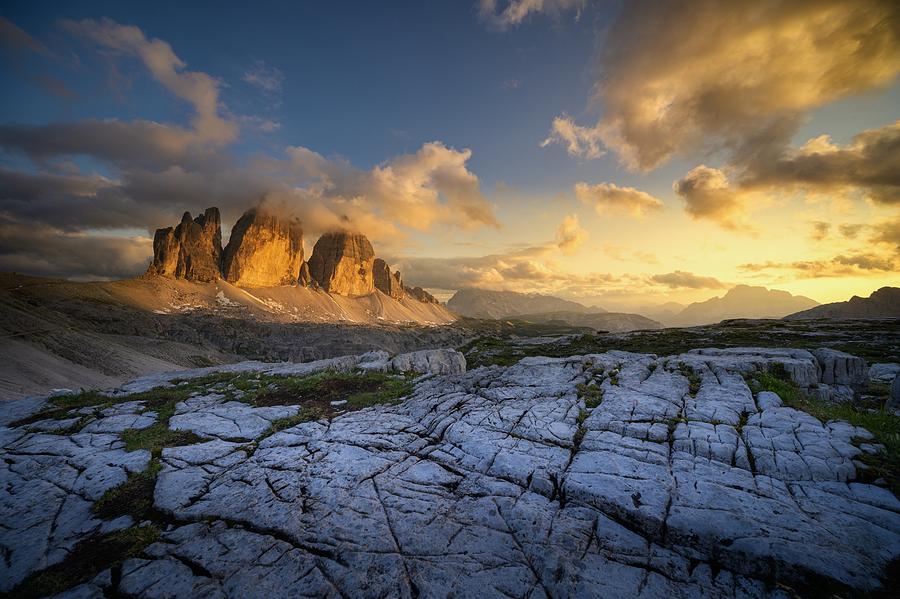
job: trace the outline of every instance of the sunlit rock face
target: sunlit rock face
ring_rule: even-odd
[[[436,298],[426,291],[421,287],[415,286],[417,287],[405,287],[403,288],[406,294],[424,303],[429,303],[438,304],[439,302]]]
[[[256,207],[244,213],[234,226],[229,242],[224,251],[222,263],[223,277],[229,282],[242,287],[266,287],[297,284],[303,259],[302,232],[299,220],[283,218],[266,212]]]
[[[403,295],[403,289],[402,280],[399,272],[392,273],[387,263],[380,258],[376,258],[373,265],[374,284],[377,289],[395,299],[402,299]]]
[[[181,223],[174,228],[170,227],[157,230],[154,237],[154,257],[147,274],[167,276],[202,282],[215,281],[219,276],[219,267],[222,254],[220,216],[218,208],[211,207],[193,220],[189,212],[184,213]]]
[[[308,263],[311,276],[324,291],[347,296],[361,296],[371,294],[375,290],[373,272],[375,256],[372,245],[364,235],[347,232],[330,232],[322,235],[316,243]]]

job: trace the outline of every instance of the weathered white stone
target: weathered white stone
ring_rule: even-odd
[[[0,562],[0,591],[8,591],[32,571],[59,562],[78,541],[103,528],[103,523],[95,518],[90,510],[91,504],[102,496],[105,491],[124,482],[129,473],[144,470],[149,463],[150,454],[146,451],[125,452],[123,444],[116,435],[80,433],[69,436],[30,432],[2,445],[3,459],[0,465],[0,551],[6,558]]]
[[[898,373],[900,373],[900,364],[896,363],[877,363],[871,365],[869,369],[869,380],[876,382],[890,384]]]
[[[466,368],[465,357],[459,352],[447,349],[441,350],[425,350],[399,355],[391,360],[389,364],[390,369],[397,372],[414,372],[446,375],[447,374],[459,374],[465,372]]]
[[[418,378],[413,393],[398,405],[377,406],[269,434],[268,423],[290,405],[261,409],[209,392],[179,403],[169,426],[192,430],[210,441],[163,449],[154,506],[179,521],[139,558],[125,561],[115,589],[112,576],[71,590],[86,597],[117,593],[143,597],[433,596],[524,597],[528,596],[787,597],[770,583],[844,585],[863,591],[878,589],[886,565],[900,556],[900,502],[886,489],[854,481],[859,454],[877,449],[871,434],[845,422],[821,422],[763,391],[754,398],[740,374],[786,361],[801,380],[820,367],[809,352],[754,349],[693,352],[669,359],[619,352],[568,358],[525,358],[515,365]],[[5,429],[13,459],[0,473],[20,477],[3,484],[34,501],[44,493],[63,506],[51,527],[28,526],[27,540],[42,545],[20,570],[24,574],[65,553],[56,536],[68,539],[126,523],[92,521],[89,503],[124,474],[115,434],[45,435]],[[253,366],[257,372],[312,373],[324,367],[394,370],[394,361],[383,353],[328,362]],[[588,381],[602,391],[602,398],[589,409],[576,389]],[[26,502],[24,497],[8,508],[0,496],[0,523],[7,527]],[[92,476],[69,462],[97,455]],[[694,390],[679,369],[683,361],[701,381]],[[406,363],[432,368],[434,359],[410,357]],[[10,552],[16,565],[24,555]]]
[[[756,400],[760,410],[764,411],[769,409],[781,407],[783,403],[780,397],[775,393],[767,391],[762,391],[757,394]]]
[[[818,361],[822,370],[821,382],[828,384],[840,385],[855,388],[864,387],[868,380],[868,368],[864,359],[834,349],[820,348],[812,352]]]

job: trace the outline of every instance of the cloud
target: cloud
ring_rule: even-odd
[[[900,256],[900,217],[893,220],[885,221],[878,223],[873,226],[875,233],[872,240],[877,243],[882,243],[893,246],[894,249],[898,256]]]
[[[178,57],[168,43],[159,39],[148,39],[139,28],[120,24],[108,19],[96,20],[87,19],[79,21],[66,20],[62,22],[63,27],[72,33],[90,40],[105,48],[124,54],[139,57],[156,80],[172,93],[192,104],[197,112],[192,122],[198,141],[218,144],[232,142],[238,137],[238,128],[235,122],[220,116],[219,81],[206,73],[186,70],[186,63]]]
[[[40,42],[36,40],[26,32],[4,17],[0,16],[0,44],[9,50],[16,53],[24,51],[45,55],[50,55],[49,50]]]
[[[282,71],[276,67],[268,65],[265,61],[257,60],[250,69],[244,72],[242,76],[243,81],[258,88],[268,95],[274,95],[281,91],[284,80],[284,75]]]
[[[649,278],[651,282],[663,285],[672,288],[705,289],[717,289],[729,286],[713,277],[707,277],[688,272],[676,270],[675,272],[654,275]]]
[[[810,224],[812,224],[810,236],[814,241],[821,241],[828,237],[831,227],[831,223],[820,221],[815,221]]]
[[[224,223],[233,223],[242,211],[258,203],[302,219],[307,236],[335,228],[356,229],[380,243],[380,248],[401,248],[409,230],[430,230],[438,226],[452,228],[501,227],[491,206],[481,191],[479,178],[469,167],[471,150],[455,149],[436,141],[423,144],[415,153],[396,156],[368,170],[357,169],[342,159],[330,159],[304,147],[287,147],[280,153],[240,158],[228,149],[238,132],[235,121],[264,132],[278,125],[247,117],[229,117],[219,101],[220,82],[204,73],[190,71],[165,41],[147,38],[139,29],[107,21],[66,22],[66,28],[116,53],[139,56],[159,83],[194,106],[196,114],[190,127],[144,121],[88,120],[37,125],[0,125],[0,148],[11,156],[22,154],[0,171],[0,228],[7,239],[18,238],[31,226],[42,241],[57,236],[55,243],[6,244],[4,265],[41,274],[63,274],[77,269],[60,248],[72,248],[73,255],[88,256],[99,248],[122,248],[123,261],[86,260],[76,276],[131,276],[144,270],[151,248],[130,238],[101,233],[129,228],[150,230],[175,223],[186,209],[195,213],[213,204],[221,208]],[[86,156],[105,175],[79,170],[73,158]]]
[[[69,278],[122,278],[131,276],[146,269],[152,250],[152,240],[148,237],[132,237],[91,235],[61,231],[42,225],[16,223],[0,217],[0,271],[26,272],[36,275]]]
[[[583,182],[575,183],[574,191],[577,198],[583,203],[594,207],[598,214],[606,212],[622,213],[637,217],[644,217],[646,213],[661,210],[664,206],[663,202],[649,194],[630,187],[619,187],[612,183],[603,183],[592,185]]]
[[[742,170],[739,176],[739,185],[746,189],[766,189],[790,187],[808,191],[831,193],[861,191],[870,199],[881,204],[900,205],[900,120],[884,127],[864,131],[856,135],[848,145],[841,146],[834,144],[829,136],[825,135],[812,139],[798,149],[785,146],[760,156],[753,156],[739,163]]]
[[[859,224],[848,224],[839,224],[839,230],[842,236],[848,239],[855,239],[863,228],[865,227],[865,225]]]
[[[540,146],[545,147],[551,144],[558,143],[564,145],[569,155],[590,159],[595,159],[603,156],[606,152],[602,149],[601,136],[597,130],[577,125],[568,115],[564,114],[553,119],[550,135],[541,142]]]
[[[713,221],[726,228],[739,229],[746,226],[741,224],[744,217],[747,194],[732,188],[728,178],[724,171],[704,165],[699,165],[673,184],[673,190],[685,201],[685,211],[694,219],[707,219]]]
[[[567,10],[576,10],[576,19],[580,17],[580,12],[588,0],[509,0],[498,13],[498,0],[479,0],[479,11],[481,18],[499,30],[505,30],[520,25],[530,14],[547,13],[556,16]]]
[[[828,194],[834,196],[845,194],[860,196],[884,205],[900,205],[900,121],[884,127],[865,131],[855,136],[849,144],[842,146],[835,144],[827,135],[814,138],[799,147],[780,147],[768,146],[765,152],[749,155],[739,155],[734,163],[726,167],[731,177],[722,169],[699,165],[673,184],[673,189],[686,202],[685,211],[694,218],[711,220],[730,229],[747,228],[741,221],[754,200],[766,197],[783,197],[787,194]],[[843,228],[852,234],[859,229]]]
[[[735,0],[725,4],[711,0],[682,0],[662,3],[639,0],[623,3],[623,10],[606,34],[599,56],[598,71],[604,75],[595,87],[595,98],[604,115],[594,125],[584,128],[582,135],[600,139],[606,147],[615,151],[624,165],[633,170],[649,171],[676,155],[718,149],[742,151],[789,139],[808,111],[846,97],[888,85],[900,71],[900,3],[877,0],[814,0],[806,2],[759,2],[755,0]],[[569,145],[564,137],[551,135],[551,139]]]
[[[537,246],[505,253],[474,257],[432,258],[402,257],[392,258],[389,262],[402,272],[404,280],[428,288],[453,290],[472,287],[488,289],[527,292],[554,293],[568,295],[593,295],[610,290],[612,286],[624,282],[624,278],[606,273],[594,273],[586,275],[573,274],[562,270],[551,257],[555,247]]]
[[[45,125],[0,125],[0,145],[6,148],[21,151],[37,162],[43,162],[58,156],[90,155],[120,166],[138,165],[148,168],[166,167],[177,164],[186,165],[196,165],[220,157],[215,151],[195,146],[196,138],[193,132],[179,127],[144,121],[123,122],[116,120],[99,120],[90,119],[75,122],[53,123]]]
[[[589,236],[588,232],[580,226],[577,215],[566,215],[564,219],[557,229],[556,240],[558,248],[565,254],[569,255],[573,254],[582,246]]]
[[[852,252],[854,253],[841,254],[825,260],[805,260],[781,262],[770,261],[759,263],[749,263],[739,265],[739,269],[750,272],[783,271],[785,275],[782,280],[844,277],[855,276],[882,276],[886,273],[895,272],[900,266],[896,259],[887,256],[883,256],[870,252]]]
[[[367,171],[361,171],[342,161],[332,161],[307,148],[290,146],[287,151],[293,172],[308,184],[308,193],[317,201],[331,202],[349,214],[376,213],[385,219],[415,230],[427,230],[438,224],[470,229],[486,226],[499,229],[500,224],[487,200],[481,192],[479,178],[466,167],[472,153],[469,149],[457,150],[437,141],[424,143],[416,153],[397,156]]]

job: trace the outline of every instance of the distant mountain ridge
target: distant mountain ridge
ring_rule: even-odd
[[[573,326],[582,326],[614,333],[638,330],[648,330],[664,328],[661,323],[638,314],[607,312],[592,313],[564,311],[554,311],[544,313],[519,315],[515,318],[538,323],[553,323],[558,322]]]
[[[447,303],[448,308],[459,315],[474,318],[498,319],[514,317],[524,314],[536,314],[552,312],[601,313],[606,311],[601,308],[589,308],[576,302],[548,295],[519,293],[510,291],[496,291],[470,288],[458,290]]]
[[[849,301],[829,303],[788,315],[783,318],[792,320],[824,318],[844,319],[851,318],[879,318],[900,317],[900,288],[894,287],[883,287],[873,292],[868,298],[853,296]]]
[[[671,326],[692,326],[716,323],[730,318],[781,318],[802,310],[807,310],[819,305],[816,301],[804,296],[796,296],[782,290],[772,290],[759,286],[738,285],[730,289],[723,297],[716,297],[700,302],[692,303],[664,324]]]

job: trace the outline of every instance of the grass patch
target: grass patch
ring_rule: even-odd
[[[495,321],[492,327],[486,326],[487,321],[478,321],[479,327],[470,327],[479,337],[459,348],[472,368],[489,365],[511,365],[528,356],[565,357],[619,350],[668,356],[703,347],[725,348],[754,346],[760,347],[814,349],[827,346],[862,357],[871,362],[895,362],[900,354],[900,319],[877,320],[819,321],[760,320],[733,320],[701,327],[660,329],[613,334],[560,329],[554,330],[548,325],[542,329],[530,328],[516,321]],[[518,345],[514,343],[514,336],[573,335],[550,343],[537,345]],[[467,327],[471,321],[465,318],[458,326]]]
[[[875,436],[874,442],[882,444],[886,449],[876,454],[863,454],[857,458],[869,467],[869,470],[857,472],[861,478],[870,481],[883,478],[895,495],[900,495],[900,418],[886,411],[882,402],[865,404],[828,402],[811,397],[798,388],[794,383],[771,373],[754,373],[746,376],[748,384],[753,392],[770,391],[777,393],[785,405],[808,413],[823,422],[834,420],[843,420],[867,430]]]
[[[679,373],[689,381],[689,395],[694,398],[700,390],[702,379],[699,374],[695,372],[693,368],[683,362],[679,362],[678,367]]]
[[[576,421],[577,427],[573,437],[573,447],[572,454],[577,453],[580,448],[580,446],[587,431],[586,427],[584,427],[584,423],[589,414],[586,410],[580,408]]]
[[[118,566],[126,559],[139,556],[145,548],[159,538],[160,530],[154,526],[137,526],[100,536],[90,537],[78,543],[62,562],[31,574],[11,591],[1,596],[11,598],[28,599],[55,595],[90,580],[105,569]]]
[[[604,393],[602,389],[599,385],[577,384],[578,397],[584,401],[586,408],[591,409],[598,407],[602,402]]]
[[[120,436],[126,446],[126,451],[133,451],[143,449],[150,451],[154,457],[158,457],[163,448],[187,445],[203,442],[205,440],[190,431],[173,431],[168,428],[168,421],[164,424],[159,421],[152,426],[142,429],[128,429],[122,432]]]
[[[199,368],[203,368],[213,366],[217,364],[213,360],[206,356],[200,355],[194,355],[189,358],[193,365]]]
[[[161,465],[157,459],[153,459],[145,471],[130,474],[125,483],[106,491],[102,497],[92,505],[91,510],[95,515],[103,519],[114,519],[128,514],[137,522],[147,519],[152,515],[155,484]]]

